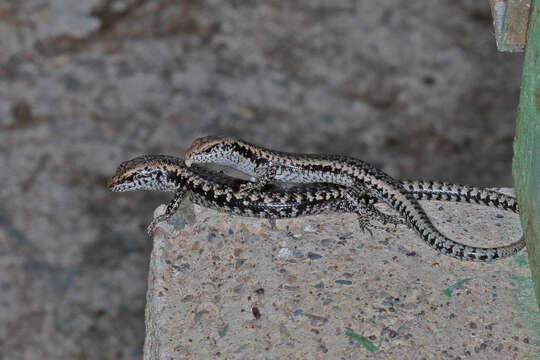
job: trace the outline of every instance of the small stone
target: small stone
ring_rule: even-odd
[[[299,250],[295,249],[293,253],[293,256],[296,258],[303,258],[304,256],[304,254]]]
[[[392,296],[388,296],[383,300],[383,304],[387,306],[392,307],[399,303],[400,299]]]
[[[398,252],[403,253],[401,254],[405,254],[409,252],[409,250],[404,247],[400,245],[399,247],[398,245]]]
[[[484,343],[479,346],[474,347],[474,351],[475,353],[479,353],[480,351],[485,349],[486,348],[482,349],[482,345],[486,345]]]
[[[169,221],[171,225],[173,225],[177,230],[181,230],[185,228],[186,224],[186,221],[182,219],[178,219],[178,217],[176,216],[172,216]]]
[[[256,319],[260,319],[261,318],[261,314],[259,309],[257,308],[259,307],[252,307],[252,313]]]
[[[318,230],[317,227],[311,224],[308,224],[304,226],[303,229],[304,232],[316,232]]]
[[[321,240],[321,245],[324,246],[329,246],[334,244],[335,242],[336,244],[336,240],[331,238],[329,238]]]
[[[195,314],[194,318],[194,322],[196,323],[200,321],[203,315],[207,314],[210,312],[207,310],[203,310]]]
[[[229,328],[229,326],[227,323],[226,325],[218,329],[218,334],[220,337],[224,337],[227,333]]]
[[[335,282],[336,284],[347,285],[352,285],[352,281],[348,280],[336,280]]]
[[[182,272],[188,272],[190,269],[190,264],[186,263],[182,263],[180,267]]]
[[[300,288],[300,286],[298,286],[284,285],[283,288],[290,291],[298,291]]]
[[[311,326],[321,326],[327,322],[328,320],[329,319],[316,315],[310,314],[306,314],[307,317],[311,319],[310,320]]]
[[[283,259],[286,260],[290,258],[292,254],[289,248],[281,248],[278,253],[278,256]]]
[[[243,344],[245,345],[240,346],[237,350],[234,351],[235,354],[238,354],[244,350],[247,346],[248,345]]]
[[[314,288],[321,290],[319,289],[323,289],[324,288],[324,284],[322,281],[317,284],[313,286],[316,287]]]
[[[303,315],[301,314],[303,314],[303,310],[301,309],[299,309],[293,312],[293,316]]]
[[[177,271],[183,273],[185,273],[189,272],[190,268],[190,265],[186,263],[184,263],[179,266],[177,265],[172,265],[172,269],[173,268]]]
[[[308,252],[308,255],[307,255],[309,259],[314,260],[322,258],[322,256],[316,253],[310,252]]]

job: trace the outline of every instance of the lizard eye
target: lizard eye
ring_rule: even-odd
[[[213,153],[211,152],[215,149],[211,147],[210,147],[205,149],[199,154],[202,155],[207,155],[211,153]]]

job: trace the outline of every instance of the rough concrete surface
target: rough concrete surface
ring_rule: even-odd
[[[199,207],[185,206],[172,225],[162,224],[156,232],[151,259],[147,293],[145,359],[399,359],[537,359],[540,355],[538,331],[540,324],[525,250],[511,258],[488,264],[465,262],[441,255],[422,243],[416,234],[405,227],[375,225],[373,236],[360,232],[354,215],[313,216],[275,222],[234,216]],[[517,215],[479,206],[434,202],[422,202],[432,219],[445,233],[462,242],[491,246],[512,243],[522,235]]]
[[[240,136],[260,144],[290,151],[345,153],[370,161],[398,178],[429,178],[489,186],[510,186],[513,132],[519,91],[522,56],[496,53],[488,1],[337,1],[51,0],[0,0],[0,249],[0,357],[11,359],[140,359],[142,355],[146,282],[151,244],[143,234],[153,208],[166,198],[152,193],[111,194],[104,185],[121,161],[145,153],[181,154],[195,137],[214,133]]]

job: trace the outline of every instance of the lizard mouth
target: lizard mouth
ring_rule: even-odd
[[[122,185],[116,182],[112,181],[108,184],[109,191],[110,190],[114,192],[118,192],[122,191]]]
[[[107,186],[111,191],[115,191],[115,187],[116,188],[118,184],[116,180],[113,178],[108,181]]]
[[[189,160],[185,160],[184,162],[187,167],[191,167],[192,163],[193,165],[193,160],[187,159]]]

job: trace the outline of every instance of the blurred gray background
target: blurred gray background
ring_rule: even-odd
[[[488,1],[410,1],[388,0],[375,1],[101,0],[1,0],[0,11],[0,359],[72,358],[77,359],[139,359],[142,355],[147,267],[151,245],[143,232],[156,206],[168,198],[162,194],[142,193],[112,194],[106,189],[106,182],[120,162],[144,153],[182,154],[195,137],[210,134],[235,135],[259,144],[287,151],[342,153],[366,159],[398,178],[428,178],[486,186],[511,186],[512,141],[518,101],[522,55],[496,53]]]

